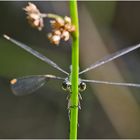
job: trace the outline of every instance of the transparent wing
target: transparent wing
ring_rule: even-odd
[[[55,75],[34,75],[32,76],[28,76],[15,79],[11,80],[11,82],[10,83],[13,94],[17,95],[18,96],[26,95],[31,93],[35,91],[41,87],[48,81],[50,80],[48,79],[55,79],[64,80],[64,78],[53,76]]]
[[[4,38],[5,38],[18,46],[23,49],[35,56],[43,61],[47,63],[58,70],[68,75],[68,73],[64,70],[58,66],[58,65],[48,58],[40,53],[36,51],[24,44],[18,41],[14,40],[15,39],[8,37],[10,36],[4,35],[3,34]]]
[[[140,44],[134,46],[132,46],[128,48],[123,49],[112,54],[106,57],[105,57],[102,59],[91,65],[87,68],[79,73],[80,74],[82,74],[88,71],[96,68],[113,60],[130,52],[139,48],[140,46]]]
[[[90,83],[101,84],[115,85],[118,86],[123,86],[136,87],[140,88],[140,84],[130,83],[126,83],[114,82],[106,81],[92,80],[81,79],[81,81]]]

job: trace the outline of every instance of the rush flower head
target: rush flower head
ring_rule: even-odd
[[[68,41],[70,37],[70,33],[75,31],[75,27],[76,26],[72,25],[71,20],[71,18],[66,16],[64,18],[58,17],[51,20],[50,22],[53,30],[52,29],[52,33],[49,33],[48,36],[49,39],[53,44],[58,45],[61,39],[65,40],[63,41]],[[57,40],[56,38],[57,35]]]
[[[60,39],[60,35],[55,34],[51,33],[48,34],[48,40],[49,38],[50,42],[56,45],[59,45],[61,37]]]
[[[27,6],[24,8],[23,8],[26,12],[27,16],[27,19],[29,23],[32,27],[39,29],[37,30],[42,30],[42,29],[44,26],[43,18],[47,16],[46,14],[40,13],[39,9],[36,7],[37,6],[32,3],[30,1]]]

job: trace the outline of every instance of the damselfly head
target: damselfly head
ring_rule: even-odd
[[[62,85],[62,89],[65,91],[72,92],[72,88],[71,83],[67,77],[63,82]],[[79,80],[79,85],[78,86],[79,92],[85,91],[86,87],[86,83],[84,82],[80,79]]]

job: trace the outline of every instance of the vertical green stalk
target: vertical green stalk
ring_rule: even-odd
[[[72,34],[73,41],[72,46],[72,67],[71,78],[72,88],[72,92],[70,100],[71,104],[70,113],[70,139],[77,139],[77,132],[78,116],[78,84],[79,76],[78,78],[79,74],[79,28],[78,13],[77,4],[77,0],[70,0],[70,11],[72,22],[75,26],[76,27],[76,31]]]

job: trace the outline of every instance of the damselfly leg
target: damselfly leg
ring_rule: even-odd
[[[80,100],[82,100],[82,97],[80,93],[78,93],[78,106],[72,106],[70,100],[70,98],[71,94],[69,92],[66,99],[68,100],[67,110],[68,108],[68,117],[70,122],[70,112],[71,114],[70,109],[73,108],[79,108],[77,109],[81,110],[81,105]],[[79,124],[78,125],[79,127]]]

